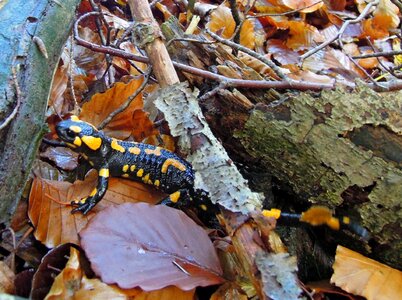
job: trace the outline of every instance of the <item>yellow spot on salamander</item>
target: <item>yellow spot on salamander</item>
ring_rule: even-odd
[[[107,178],[109,177],[109,169],[105,168],[101,168],[103,169],[100,169],[99,174],[99,176]]]
[[[169,196],[169,198],[171,201],[171,202],[175,203],[179,200],[181,192],[180,194],[180,191],[177,191],[175,192]]]
[[[76,133],[80,133],[82,130],[82,128],[78,126],[74,125],[73,125],[69,127],[70,130]]]
[[[148,183],[150,175],[151,174],[146,174],[143,178],[142,176],[142,180],[144,183]]]
[[[131,165],[130,167],[130,171],[133,172],[134,172],[134,171],[136,167],[135,165]]]
[[[95,196],[95,195],[97,192],[97,188],[94,188],[90,194],[89,196],[91,197]]]
[[[158,186],[159,188],[160,182],[159,180],[155,180],[154,184],[157,188]]]
[[[343,216],[342,222],[345,224],[350,224],[350,218],[345,216],[344,218]]]
[[[207,206],[204,204],[202,204],[198,206],[204,211],[207,211]]]
[[[137,177],[142,177],[144,170],[143,169],[139,169],[137,172]]]
[[[269,210],[264,210],[262,211],[262,215],[266,217],[272,217],[276,219],[279,219],[281,215],[281,210],[277,209],[271,209]]]
[[[85,198],[81,198],[83,199],[79,200],[79,203],[83,204],[86,203],[87,197]]]
[[[77,122],[82,122],[77,116],[73,115],[70,117],[70,120]]]
[[[137,147],[129,147],[129,149],[128,149],[130,153],[137,155],[139,155],[141,153],[141,149]]]
[[[129,168],[129,167],[127,164],[123,166],[122,169],[123,172],[127,172]]]
[[[98,150],[100,147],[102,143],[102,142],[101,138],[97,137],[88,136],[84,136],[81,138],[84,143],[92,150]]]
[[[117,140],[116,139],[112,139],[111,145],[112,149],[113,149],[120,152],[124,153],[125,152],[125,148],[119,144]]]
[[[73,140],[74,145],[77,145],[75,146],[80,147],[82,143],[81,139],[79,137],[75,137],[74,142]]]
[[[162,173],[166,173],[168,169],[169,166],[171,165],[180,170],[181,171],[185,171],[186,169],[186,168],[183,164],[178,161],[174,159],[168,158],[170,159],[166,159],[162,166],[161,171]]]
[[[161,149],[163,148],[157,147],[154,149],[145,149],[145,153],[148,154],[152,154],[156,156],[160,156],[161,154]]]
[[[130,175],[126,173],[121,175],[121,176],[125,178],[128,178],[129,176]]]

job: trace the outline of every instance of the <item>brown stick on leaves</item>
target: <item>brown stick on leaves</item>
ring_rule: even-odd
[[[179,82],[179,79],[173,65],[166,48],[163,42],[159,27],[159,26],[153,17],[148,1],[142,0],[129,0],[128,2],[134,19],[138,24],[140,26],[146,26],[149,28],[153,29],[153,33],[148,33],[147,37],[143,36],[142,38],[149,38],[149,41],[141,41],[153,67],[154,73],[159,83],[162,88]],[[137,29],[142,30],[138,26]]]

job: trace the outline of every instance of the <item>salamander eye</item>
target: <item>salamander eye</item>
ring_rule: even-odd
[[[70,129],[67,129],[66,131],[66,135],[71,138],[74,138],[76,135],[76,133]]]

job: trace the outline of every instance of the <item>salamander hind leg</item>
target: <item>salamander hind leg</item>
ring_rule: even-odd
[[[167,197],[162,200],[161,200],[160,204],[172,207],[180,207],[188,205],[188,204],[190,200],[189,190],[187,189],[179,189],[179,190],[171,194]]]

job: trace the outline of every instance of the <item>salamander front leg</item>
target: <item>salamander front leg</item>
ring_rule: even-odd
[[[109,173],[109,169],[107,167],[99,169],[99,173],[97,187],[94,188],[89,196],[77,201],[72,201],[70,205],[76,206],[72,211],[72,213],[81,212],[85,215],[102,199],[106,192],[108,185]]]

